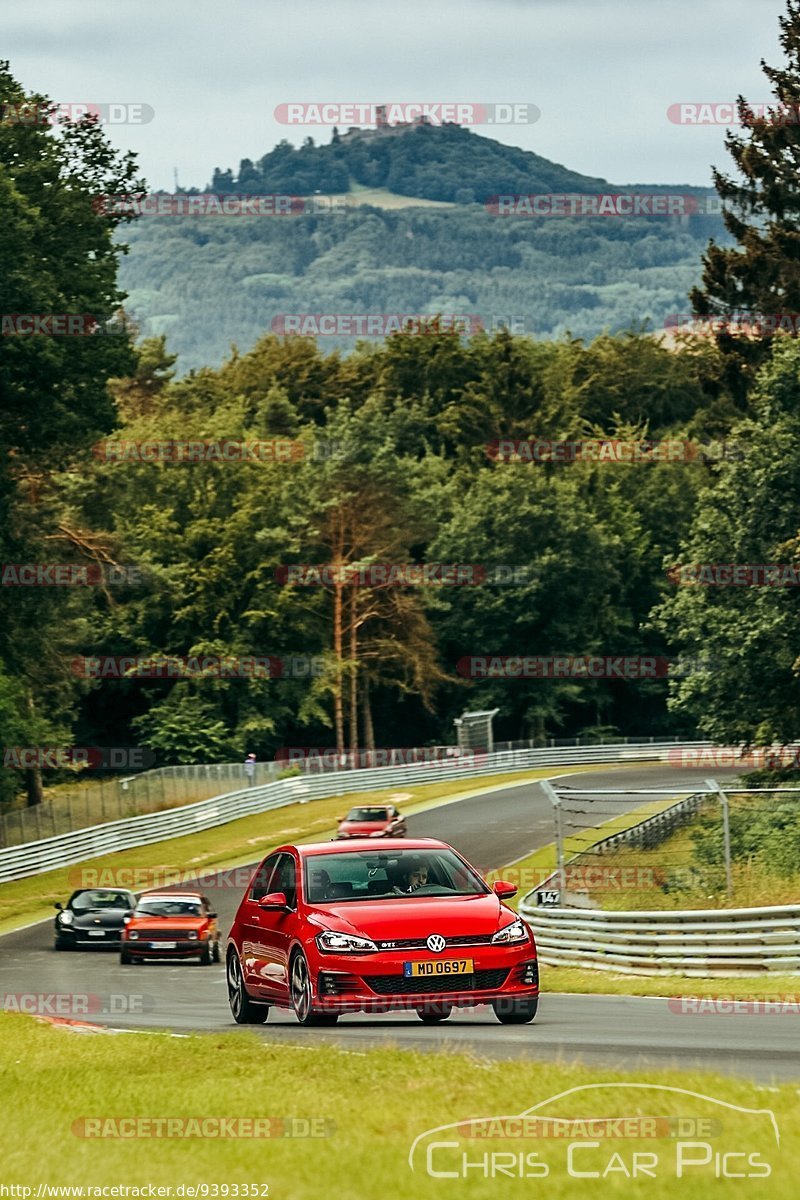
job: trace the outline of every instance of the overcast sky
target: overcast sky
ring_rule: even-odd
[[[275,106],[288,102],[528,102],[542,111],[536,124],[477,128],[498,139],[534,151],[578,171],[620,183],[646,182],[708,184],[710,163],[727,166],[723,127],[671,124],[666,109],[680,102],[731,102],[740,91],[754,104],[771,98],[758,61],[780,63],[777,18],[785,9],[784,0],[463,0],[187,0],[30,0],[14,5],[5,0],[0,51],[26,89],[45,92],[60,102],[141,103],[154,109],[154,118],[144,126],[120,125],[110,131],[115,145],[135,150],[150,187],[172,189],[175,166],[182,186],[206,186],[214,166],[237,168],[241,157],[258,158],[284,136],[298,145],[306,135],[328,142],[330,129],[286,127],[274,119]]]

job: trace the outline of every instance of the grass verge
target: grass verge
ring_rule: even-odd
[[[613,1198],[643,1188],[660,1200],[704,1196],[717,1189],[729,1196],[787,1200],[795,1196],[800,1165],[800,1101],[796,1087],[763,1088],[746,1081],[695,1071],[622,1072],[528,1059],[496,1062],[457,1053],[419,1053],[390,1047],[355,1053],[315,1041],[306,1046],[264,1041],[247,1032],[172,1038],[156,1034],[82,1036],[16,1015],[0,1014],[0,1037],[8,1089],[15,1099],[4,1115],[3,1183],[36,1186],[209,1186],[208,1197],[268,1196],[270,1200],[379,1200],[528,1198],[543,1185],[550,1200],[583,1196],[598,1183]],[[508,1117],[584,1084],[594,1087],[552,1100],[536,1114],[570,1119],[641,1117],[662,1118],[655,1134],[643,1138],[581,1133],[553,1136],[484,1136],[449,1129],[421,1140],[409,1165],[411,1145],[425,1131],[478,1118]],[[106,1122],[128,1118],[270,1118],[274,1134],[300,1128],[290,1120],[311,1120],[325,1136],[252,1138],[107,1136],[121,1127]],[[634,1152],[647,1153],[648,1174],[630,1183]],[[716,1183],[724,1170],[753,1175],[745,1183]],[[436,1141],[456,1144],[430,1149],[431,1169],[457,1175],[433,1178],[426,1169],[427,1149]],[[713,1122],[700,1137],[697,1121]],[[242,1185],[267,1185],[247,1194]],[[535,1043],[536,1025],[524,1028]],[[596,1173],[576,1179],[576,1171]]]

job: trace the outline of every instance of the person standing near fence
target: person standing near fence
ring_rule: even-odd
[[[247,778],[248,785],[253,787],[256,767],[256,755],[253,753],[249,753],[244,762],[244,768]]]

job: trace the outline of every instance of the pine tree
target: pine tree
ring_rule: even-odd
[[[761,357],[771,341],[773,330],[761,317],[800,314],[800,89],[800,0],[788,0],[786,14],[779,18],[781,46],[788,62],[781,70],[760,62],[775,95],[775,107],[757,114],[740,95],[737,102],[743,134],[726,133],[726,146],[742,178],[738,180],[716,169],[713,173],[715,187],[724,204],[723,221],[738,246],[722,247],[712,240],[704,257],[703,283],[689,294],[695,312],[701,316],[729,315],[745,311],[760,316],[751,327],[759,336],[760,343],[736,338],[736,347],[746,362]],[[723,331],[719,338],[723,349],[732,349],[733,339]],[[797,334],[797,322],[777,322],[777,326]]]

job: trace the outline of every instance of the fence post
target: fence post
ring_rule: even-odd
[[[707,787],[718,795],[722,806],[724,851],[726,878],[726,892],[729,899],[733,896],[731,857],[729,806],[728,797],[716,780],[709,779],[705,781]]]

